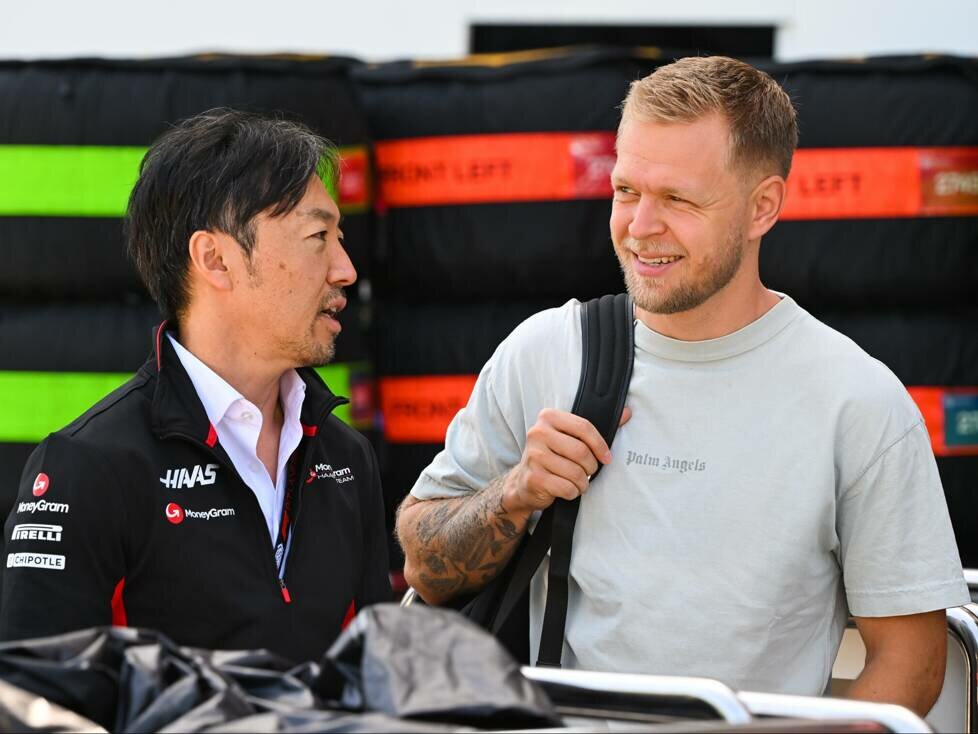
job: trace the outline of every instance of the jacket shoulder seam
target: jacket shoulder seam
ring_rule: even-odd
[[[78,433],[87,427],[90,421],[111,409],[134,392],[142,388],[149,382],[150,378],[139,371],[127,384],[118,388],[119,394],[102,399],[109,401],[95,410],[95,406],[60,431],[68,436],[74,437]]]

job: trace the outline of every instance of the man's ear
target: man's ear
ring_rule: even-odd
[[[191,274],[193,278],[204,281],[211,287],[217,290],[231,290],[233,286],[233,280],[226,261],[228,256],[228,240],[234,247],[238,247],[237,243],[230,237],[222,233],[205,230],[197,230],[191,236],[188,244]]]
[[[785,201],[786,193],[786,184],[784,178],[778,175],[772,175],[761,181],[755,188],[751,195],[752,215],[749,225],[747,235],[748,240],[758,239],[765,235],[777,221]]]

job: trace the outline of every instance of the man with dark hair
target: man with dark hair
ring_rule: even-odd
[[[865,670],[848,691],[852,697],[905,704],[923,713],[935,702],[943,680],[946,638],[945,609],[969,600],[930,443],[920,414],[896,376],[846,338],[817,321],[787,296],[764,288],[757,267],[760,241],[779,218],[798,132],[791,100],[770,77],[733,58],[683,58],[634,83],[624,105],[612,182],[611,237],[635,305],[635,353],[626,411],[611,451],[593,425],[570,413],[581,367],[580,304],[575,301],[534,316],[515,329],[483,369],[468,404],[451,422],[444,450],[423,473],[400,509],[397,530],[406,555],[405,577],[432,604],[481,587],[502,569],[537,514],[558,499],[582,498],[574,532],[562,665],[584,669],[707,676],[743,689],[814,695],[825,691],[848,617],[852,613],[868,649]],[[545,559],[530,586],[531,655],[537,654],[549,567]],[[592,487],[588,478],[604,464]]]
[[[7,522],[0,630],[1,639],[26,638],[111,623],[157,629],[182,644],[211,648],[268,648],[296,661],[320,657],[355,609],[390,597],[384,521],[376,460],[366,440],[330,413],[345,400],[333,395],[312,368],[332,359],[346,288],[357,276],[343,246],[339,212],[322,179],[338,171],[336,149],[299,124],[248,113],[216,109],[184,121],[163,135],[147,153],[129,203],[126,225],[129,251],[166,320],[154,332],[153,353],[134,378],[38,446],[26,465],[17,502]]]

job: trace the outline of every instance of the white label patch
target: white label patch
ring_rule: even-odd
[[[64,570],[65,566],[65,556],[49,554],[22,552],[20,553],[9,553],[7,560],[7,568],[37,568],[53,570]]]
[[[11,541],[22,540],[33,540],[55,542],[61,542],[63,527],[58,525],[36,524],[20,524],[13,527]]]
[[[18,513],[52,512],[56,513],[67,514],[70,508],[68,503],[51,502],[44,500],[39,500],[30,502],[20,502],[18,506]]]

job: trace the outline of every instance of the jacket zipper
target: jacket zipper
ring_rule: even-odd
[[[248,489],[253,502],[258,506],[258,501],[254,494],[240,476],[232,462],[226,464],[213,448],[196,438],[187,434],[178,432],[171,432],[161,435],[161,438],[179,438],[187,441],[206,452],[220,464],[233,472],[242,486]],[[270,569],[285,603],[291,603],[291,596],[286,588],[283,580],[279,577],[273,554],[265,554],[268,559],[267,563]],[[263,522],[262,527],[263,531],[262,540],[267,539],[267,529]],[[259,516],[264,517],[259,504],[258,510]]]
[[[169,438],[174,437],[183,439],[204,450],[220,464],[228,467],[214,449],[196,438],[187,434],[179,432],[161,434],[161,438]],[[274,556],[266,554],[281,595],[285,604],[292,604],[292,598],[284,579],[284,570],[281,576],[275,564]],[[316,428],[317,432],[321,430],[328,418],[336,408],[349,402],[346,398],[334,396],[326,405],[321,418]],[[283,551],[282,568],[285,569],[289,551],[297,533],[299,513],[298,509],[292,523],[291,532]],[[308,463],[304,460],[301,469],[297,475],[299,483],[297,493],[301,492],[301,479],[308,471]],[[239,482],[248,488],[231,461],[229,468],[233,471]],[[253,501],[257,504],[257,499],[251,491]],[[301,511],[301,500],[297,500],[298,507]],[[264,516],[259,505],[259,514]]]
[[[287,604],[293,601],[284,579],[289,553],[297,535],[299,518],[301,514],[302,502],[300,495],[303,487],[302,478],[307,475],[309,468],[308,456],[310,452],[307,444],[300,470],[297,472],[296,507],[296,513],[291,523],[291,529],[284,548],[282,563],[282,573],[278,578],[283,599]],[[317,434],[323,427],[328,418],[336,408],[349,402],[347,399],[335,396],[326,405],[321,418],[316,427]]]

